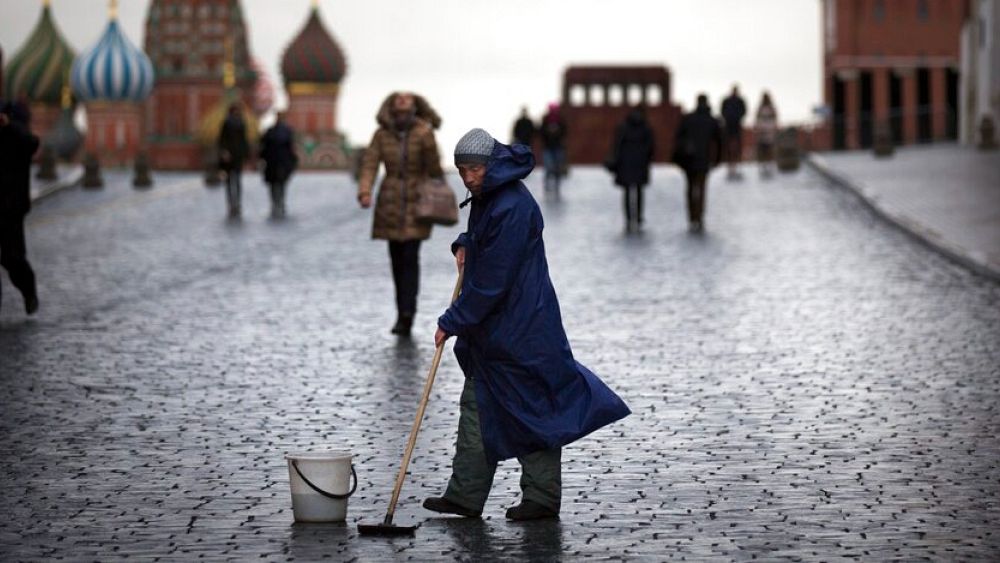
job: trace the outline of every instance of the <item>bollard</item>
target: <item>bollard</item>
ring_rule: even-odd
[[[49,181],[57,179],[56,162],[56,156],[55,149],[47,143],[42,146],[39,156],[39,165],[36,175],[36,179]]]
[[[100,171],[100,164],[97,156],[93,153],[87,153],[84,158],[84,175],[82,181],[82,187],[91,189],[102,188],[104,184]]]
[[[153,183],[150,172],[150,166],[148,156],[145,152],[139,152],[136,156],[134,164],[134,169],[133,186],[137,188],[146,188],[151,187]]]
[[[797,170],[800,164],[800,158],[798,144],[798,132],[796,128],[792,127],[788,127],[781,130],[778,135],[776,141],[776,152],[775,159],[778,170],[784,172],[789,172]]]
[[[204,182],[207,187],[216,187],[220,185],[222,181],[219,166],[218,150],[214,147],[206,147],[204,154]]]
[[[988,115],[984,115],[980,121],[979,132],[979,141],[978,148],[981,150],[995,150],[997,147],[997,142],[995,136],[995,128],[993,118]]]
[[[880,123],[876,128],[874,136],[873,149],[874,156],[881,158],[891,157],[894,152],[894,148],[891,131],[890,127],[885,123]]]

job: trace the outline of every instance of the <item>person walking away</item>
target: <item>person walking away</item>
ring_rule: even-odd
[[[408,92],[398,92],[388,95],[375,117],[379,126],[363,156],[360,168],[357,198],[362,208],[369,208],[372,204],[373,186],[381,163],[385,165],[385,176],[379,188],[374,213],[372,238],[388,241],[389,251],[396,294],[397,320],[390,332],[402,336],[409,336],[415,316],[419,286],[419,253],[421,242],[430,237],[432,225],[416,221],[416,204],[419,184],[431,178],[444,178],[434,131],[441,124],[441,119],[423,97]]]
[[[778,130],[777,113],[769,94],[766,90],[762,95],[755,119],[755,134],[757,146],[757,155],[762,176],[767,176],[771,174],[774,161],[774,151]]]
[[[522,181],[534,168],[534,157],[527,145],[502,145],[481,129],[472,129],[457,143],[454,159],[464,183],[473,195],[467,228],[451,246],[459,269],[465,271],[460,295],[439,318],[434,344],[441,345],[451,336],[458,336],[453,350],[466,377],[459,405],[458,433],[451,477],[443,496],[427,498],[422,506],[435,512],[480,517],[491,488],[498,461],[516,457],[522,466],[520,504],[505,511],[509,520],[527,520],[558,517],[561,503],[561,447],[631,413],[625,403],[588,369],[574,359],[562,322],[558,301],[548,271],[542,233],[544,225],[540,209]]]
[[[534,123],[530,118],[528,114],[528,108],[523,106],[519,117],[515,122],[512,134],[513,142],[526,145],[530,147],[532,146],[536,130]]]
[[[739,93],[738,86],[734,84],[730,95],[722,101],[721,112],[725,127],[724,131],[725,137],[724,145],[725,153],[725,158],[728,164],[728,179],[735,179],[740,177],[737,167],[742,157],[743,120],[746,114],[746,103]]]
[[[285,122],[285,112],[279,112],[276,117],[276,121],[264,134],[261,139],[260,156],[265,163],[264,174],[264,180],[269,185],[272,204],[271,217],[276,218],[283,218],[286,214],[286,191],[287,183],[298,162],[294,147],[294,130]]]
[[[229,106],[227,117],[223,122],[217,142],[220,158],[220,166],[226,175],[226,192],[229,216],[231,218],[239,218],[241,214],[241,175],[244,162],[249,154],[249,145],[247,139],[246,125],[242,117],[239,103],[234,103]]]
[[[547,191],[551,190],[557,192],[559,188],[561,179],[566,174],[566,156],[565,141],[567,133],[566,123],[561,114],[559,103],[550,103],[541,123],[540,130],[543,152],[543,165],[545,169],[544,186]]]
[[[696,233],[704,229],[704,213],[706,205],[706,184],[707,176],[711,168],[718,163],[722,153],[722,138],[721,127],[717,119],[712,116],[707,96],[701,93],[697,98],[697,105],[694,111],[683,116],[676,133],[673,161],[683,169],[687,183],[687,201],[689,228]]]
[[[634,108],[616,128],[609,163],[609,167],[615,175],[615,184],[623,188],[623,201],[627,232],[641,229],[643,221],[643,189],[649,183],[650,168],[654,151],[654,135],[641,108]]]
[[[16,103],[6,103],[0,111],[0,263],[7,272],[13,285],[21,292],[27,315],[33,315],[39,308],[35,276],[27,257],[24,227],[24,220],[30,209],[30,171],[32,158],[39,146],[39,139],[29,130],[30,114],[26,106]]]

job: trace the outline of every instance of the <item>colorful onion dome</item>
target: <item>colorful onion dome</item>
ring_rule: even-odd
[[[318,9],[314,6],[303,29],[287,48],[282,58],[281,71],[286,84],[299,82],[310,83],[339,83],[346,74],[346,60],[342,50],[321,22]]]
[[[117,20],[112,18],[97,44],[79,56],[74,63],[71,72],[71,85],[76,96],[83,101],[125,101],[140,102],[149,96],[154,83],[154,72],[150,59],[125,36]]]
[[[61,100],[61,90],[74,58],[75,54],[66,42],[57,28],[53,20],[50,8],[47,1],[43,8],[41,17],[25,43],[12,57],[4,72],[4,97],[11,99],[26,98],[31,101],[54,105],[59,105]]]
[[[259,116],[264,114],[273,106],[275,99],[275,90],[272,82],[268,75],[264,66],[259,60],[255,59],[251,62],[251,66],[257,77],[252,90],[252,108],[255,114]]]

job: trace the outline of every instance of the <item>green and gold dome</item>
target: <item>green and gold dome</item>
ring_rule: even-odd
[[[30,101],[48,104],[56,106],[60,105],[62,90],[75,57],[74,53],[59,31],[54,22],[48,0],[44,0],[40,19],[24,44],[13,56],[4,71],[4,97],[8,99],[26,98]]]

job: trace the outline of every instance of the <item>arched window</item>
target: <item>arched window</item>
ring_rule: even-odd
[[[624,95],[622,86],[619,84],[613,84],[608,87],[607,104],[611,106],[621,106],[624,100]]]
[[[569,96],[569,102],[571,106],[584,106],[586,99],[585,87],[583,85],[575,84],[570,87]]]
[[[642,101],[643,95],[643,87],[638,84],[630,84],[627,88],[627,103],[631,106],[639,105]]]
[[[662,96],[662,90],[660,86],[656,84],[651,84],[646,87],[646,102],[648,106],[658,106],[663,103]]]
[[[599,84],[589,85],[589,90],[590,96],[589,101],[591,106],[602,106],[606,103],[604,86]]]

